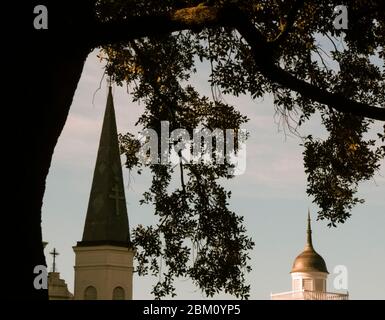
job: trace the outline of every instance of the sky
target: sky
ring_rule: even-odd
[[[385,299],[385,200],[385,163],[375,178],[360,185],[358,194],[367,201],[353,209],[351,218],[336,228],[329,228],[326,221],[315,221],[317,208],[306,194],[306,178],[303,165],[301,141],[298,137],[285,135],[275,119],[272,99],[268,96],[254,101],[246,96],[234,97],[226,96],[224,100],[237,106],[241,112],[249,117],[250,121],[242,127],[251,132],[246,144],[246,172],[225,183],[226,188],[233,192],[229,207],[238,214],[244,216],[248,235],[252,237],[256,245],[250,253],[252,270],[247,276],[247,282],[251,285],[250,299],[270,299],[270,294],[291,290],[290,270],[295,257],[302,252],[306,238],[306,222],[308,208],[312,215],[313,243],[316,250],[325,259],[329,273],[328,291],[337,291],[333,284],[338,274],[333,272],[336,267],[341,265],[346,267],[350,299]],[[48,265],[52,266],[52,256],[48,254],[55,247],[58,251],[57,268],[73,293],[75,256],[72,248],[82,236],[107,94],[107,85],[103,75],[103,65],[98,61],[95,50],[88,58],[78,85],[66,124],[57,144],[47,180],[47,187],[43,203],[43,239],[48,242],[45,252]],[[147,174],[138,175],[124,168],[125,191],[129,220],[131,229],[139,224],[147,225],[155,223],[153,207],[139,204],[142,194],[150,187],[151,177]],[[126,88],[114,86],[113,92],[118,132],[137,134],[139,130],[135,124],[144,107],[133,102]],[[134,274],[133,299],[152,299],[151,290],[157,279],[150,277],[139,277]],[[176,279],[177,299],[206,299],[200,290],[188,279]],[[191,82],[201,93],[210,96],[207,65],[200,64]],[[325,134],[316,115],[301,129],[301,134]],[[227,294],[217,294],[214,299],[233,299]]]

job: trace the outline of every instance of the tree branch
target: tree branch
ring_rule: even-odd
[[[88,30],[91,37],[91,44],[96,47],[116,42],[126,41],[140,38],[147,37],[184,30],[190,30],[198,32],[204,28],[216,26],[220,26],[222,22],[221,14],[222,10],[216,7],[200,6],[179,9],[166,14],[131,17],[121,21],[104,23],[96,23]]]
[[[299,12],[304,5],[304,0],[296,0],[293,6],[288,13],[287,16],[285,23],[280,33],[270,42],[273,47],[276,48],[285,41],[293,27],[296,20]]]
[[[268,79],[285,87],[297,92],[303,96],[319,103],[324,104],[340,112],[353,114],[357,116],[366,117],[378,120],[385,121],[385,108],[373,106],[352,100],[347,98],[341,94],[329,92],[311,84],[294,76],[287,71],[277,66],[271,58],[274,54],[267,42],[261,41],[261,34],[250,21],[246,19],[242,13],[239,13],[234,23],[237,30],[250,46],[255,62],[262,74]]]
[[[292,90],[316,102],[327,105],[338,111],[364,117],[385,121],[385,108],[370,105],[352,100],[340,94],[329,92],[295,77],[275,64],[271,57],[275,56],[274,51],[264,36],[256,28],[247,15],[235,6],[221,8],[205,6],[198,6],[176,10],[170,13],[157,16],[142,16],[127,18],[126,20],[114,23],[103,23],[94,25],[90,30],[92,45],[97,46],[144,37],[184,30],[192,30],[198,32],[204,28],[223,26],[231,27],[237,30],[249,45],[253,55],[254,60],[260,71],[265,77],[274,82]],[[297,7],[302,1],[297,1],[290,19],[294,19]],[[291,28],[288,24],[286,33]]]

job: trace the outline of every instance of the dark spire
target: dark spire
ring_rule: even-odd
[[[87,212],[82,241],[77,244],[81,246],[104,244],[109,244],[123,246],[129,246],[130,242],[128,218],[124,191],[124,187],[116,123],[111,86],[109,86],[109,90],[97,157]]]
[[[306,247],[313,248],[312,239],[311,221],[310,216],[310,211],[308,208],[308,217],[307,234],[307,238]]]

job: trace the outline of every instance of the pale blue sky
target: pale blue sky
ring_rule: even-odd
[[[366,203],[353,209],[351,218],[344,224],[331,229],[326,226],[326,222],[315,221],[316,208],[306,194],[306,178],[304,173],[300,140],[295,137],[285,137],[284,133],[279,131],[274,119],[274,109],[270,97],[253,101],[246,97],[226,97],[227,101],[235,104],[251,121],[244,127],[251,133],[247,145],[247,162],[246,173],[225,184],[233,192],[231,206],[233,210],[244,217],[248,232],[256,244],[251,254],[251,263],[253,270],[248,276],[248,281],[251,285],[251,299],[269,299],[271,293],[291,290],[290,271],[293,260],[302,250],[305,242],[306,216],[309,207],[313,215],[313,240],[316,249],[325,259],[329,272],[328,290],[333,292],[333,270],[336,265],[345,265],[348,270],[348,290],[352,299],[385,299],[385,192],[385,164],[375,179],[360,186],[360,195],[366,199]],[[49,243],[46,249],[47,262],[51,265],[52,258],[47,254],[54,246],[59,251],[58,264],[59,271],[73,293],[73,275],[74,255],[72,247],[81,240],[106,100],[106,82],[96,94],[93,106],[92,99],[102,77],[103,69],[94,52],[89,56],[76,92],[68,119],[55,151],[47,182],[47,187],[43,207],[43,238]],[[139,206],[142,193],[150,186],[149,174],[139,176],[124,169],[125,189],[129,219],[131,228],[139,224],[150,224],[154,222],[152,206]],[[113,92],[119,133],[138,132],[134,125],[144,106],[133,104],[125,88],[115,87]],[[205,296],[187,279],[181,279],[176,282],[178,299],[201,299]],[[152,299],[150,293],[154,278],[134,277],[134,299]],[[211,95],[207,80],[207,68],[202,64],[192,82],[202,94]],[[322,134],[322,129],[317,119],[313,119],[301,132]],[[232,298],[225,295],[218,295],[214,298]]]

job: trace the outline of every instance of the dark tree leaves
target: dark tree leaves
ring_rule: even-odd
[[[348,114],[334,111],[332,105],[322,105],[270,80],[261,73],[261,61],[257,61],[248,44],[233,27],[211,26],[195,30],[187,30],[153,38],[149,37],[110,45],[102,49],[101,57],[107,61],[106,70],[119,85],[127,84],[134,101],[142,102],[145,110],[137,122],[140,126],[160,132],[161,121],[170,121],[170,129],[185,128],[191,135],[194,128],[223,129],[233,128],[237,131],[247,119],[235,107],[228,104],[222,99],[221,93],[235,95],[248,94],[254,99],[268,94],[274,97],[274,107],[290,130],[295,131],[315,114],[319,114],[329,136],[322,140],[310,134],[304,141],[304,163],[308,181],[307,192],[320,208],[318,218],[328,220],[330,227],[345,222],[354,206],[364,201],[356,196],[359,183],[373,177],[385,155],[383,133],[378,133],[378,139],[368,138],[368,133],[374,122]],[[271,52],[270,61],[295,77],[325,91],[377,107],[385,107],[384,45],[385,41],[385,10],[383,1],[339,0],[281,1],[217,0],[204,2],[191,0],[179,1],[121,1],[99,0],[97,6],[98,19],[105,22],[120,21],[133,16],[169,13],[177,9],[195,6],[238,7],[268,42]],[[232,178],[230,163],[192,164],[180,161],[179,165],[142,165],[134,155],[140,146],[131,134],[120,136],[123,151],[127,156],[127,168],[150,169],[154,178],[149,191],[145,193],[142,203],[152,204],[159,222],[153,226],[139,226],[132,232],[137,249],[138,273],[156,275],[160,279],[152,291],[157,298],[175,294],[173,282],[176,277],[189,277],[209,296],[223,290],[238,297],[247,298],[249,289],[244,280],[244,273],[249,270],[247,253],[253,244],[246,234],[242,219],[227,208],[230,195],[220,184],[221,179]],[[210,65],[209,85],[212,89],[212,97],[201,96],[188,82],[198,59]],[[333,25],[334,7],[347,4],[349,16],[348,30],[338,30]],[[262,51],[260,59],[267,59]]]

